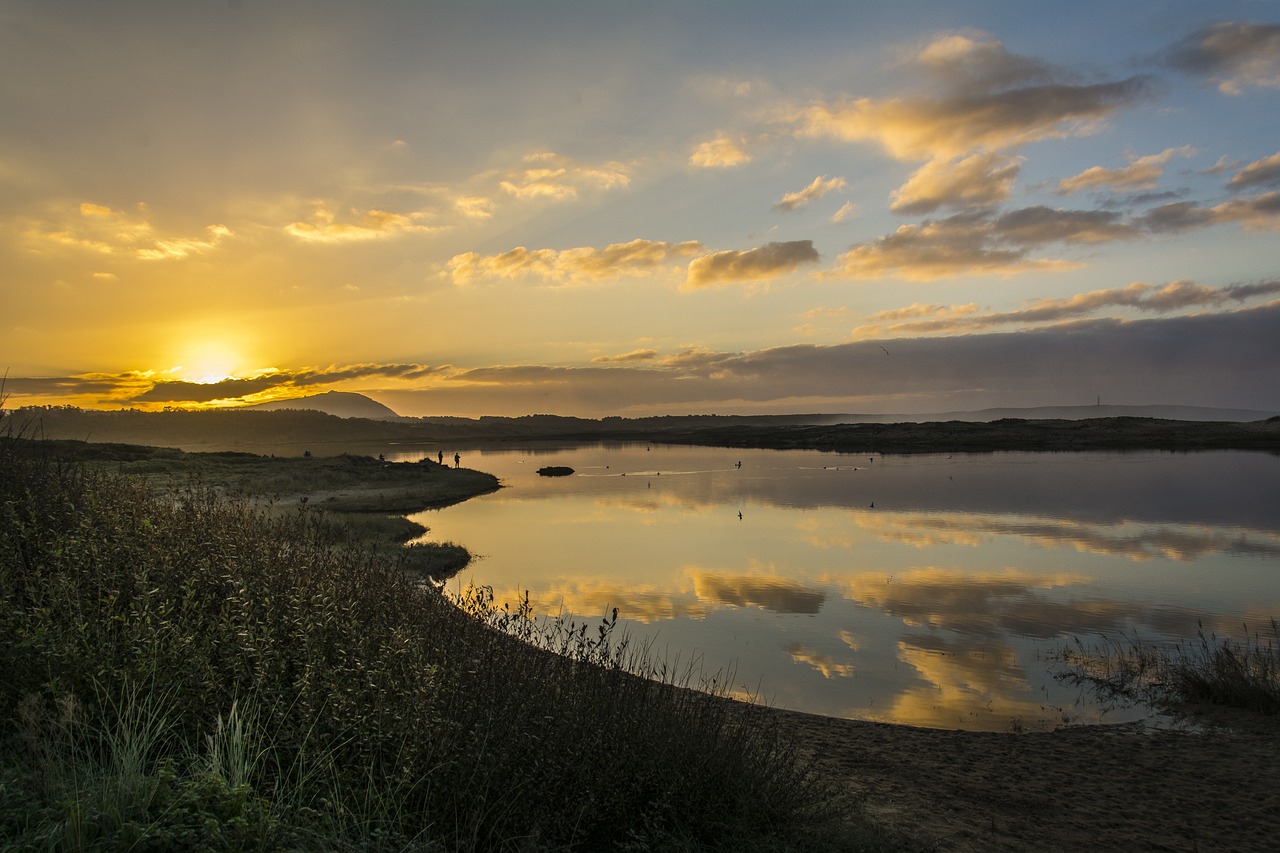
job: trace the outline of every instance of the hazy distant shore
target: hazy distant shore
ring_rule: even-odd
[[[14,411],[6,418],[23,434],[58,439],[139,444],[197,451],[242,450],[264,453],[332,455],[345,452],[377,453],[422,451],[428,457],[457,448],[526,442],[663,442],[711,446],[883,453],[1106,450],[1189,450],[1236,449],[1280,451],[1280,417],[1247,422],[1170,420],[1144,417],[1109,417],[1085,419],[1037,419],[1005,418],[988,422],[963,420],[886,423],[837,423],[816,421],[820,416],[688,416],[590,419],[550,416],[373,420],[306,410],[268,411],[231,410],[150,413],[133,411],[112,412],[61,408],[30,408]]]

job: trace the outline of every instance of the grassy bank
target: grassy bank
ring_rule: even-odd
[[[515,639],[493,626],[524,616],[492,611],[482,590],[469,597],[469,615],[410,578],[394,560],[333,538],[311,501],[280,513],[193,483],[158,492],[147,481],[56,457],[48,444],[0,441],[0,679],[0,847],[17,850],[262,850],[797,849],[873,849],[880,841],[806,767],[767,721],[700,693],[636,678],[627,669],[644,668],[612,634],[612,624],[549,627],[550,634]],[[563,656],[537,650],[558,643]]]
[[[1261,631],[1251,631],[1245,625],[1240,637],[1220,637],[1201,628],[1195,638],[1170,645],[1154,645],[1135,637],[1089,645],[1077,640],[1076,645],[1062,651],[1060,679],[1092,688],[1105,703],[1140,704],[1179,714],[1197,706],[1216,705],[1273,715],[1280,711],[1280,624],[1274,619]]]

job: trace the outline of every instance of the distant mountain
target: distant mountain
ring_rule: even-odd
[[[373,420],[401,420],[401,416],[389,407],[359,393],[330,391],[325,393],[243,407],[249,409],[264,411],[295,410],[313,410],[344,418],[361,418]]]

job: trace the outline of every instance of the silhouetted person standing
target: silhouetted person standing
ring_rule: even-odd
[[[454,458],[455,468],[460,467],[460,455],[455,452]]]

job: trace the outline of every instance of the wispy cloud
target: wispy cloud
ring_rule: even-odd
[[[1156,154],[1133,158],[1127,166],[1116,168],[1094,166],[1074,176],[1060,180],[1057,189],[1059,194],[1069,194],[1085,189],[1101,188],[1122,191],[1147,190],[1156,188],[1163,174],[1164,168],[1175,155],[1189,157],[1197,153],[1189,145],[1178,148],[1170,148]]]
[[[506,252],[487,256],[472,252],[456,255],[447,263],[446,274],[456,284],[464,285],[491,280],[507,280],[528,277],[561,284],[600,282],[619,276],[631,276],[655,272],[671,262],[704,252],[706,248],[695,241],[675,243],[637,239],[626,243],[611,244],[603,248],[581,247],[562,250],[517,247]]]
[[[808,186],[799,191],[784,194],[781,200],[774,205],[775,210],[787,212],[806,206],[812,202],[820,199],[829,192],[843,189],[846,185],[846,181],[838,176],[829,179],[824,176],[818,176]]]
[[[417,213],[401,214],[375,209],[363,211],[351,211],[352,217],[350,221],[341,221],[329,201],[318,201],[313,204],[310,218],[306,221],[296,221],[287,225],[284,230],[292,236],[305,242],[316,243],[345,243],[384,240],[407,234],[428,234],[443,230],[439,227],[422,224],[418,221],[422,215]]]
[[[899,227],[895,232],[872,241],[856,244],[839,257],[829,276],[857,278],[895,277],[907,280],[927,281],[948,276],[987,274],[1009,276],[1035,270],[1064,270],[1078,267],[1081,263],[1067,258],[1036,257],[1032,254],[1054,245],[1092,245],[1173,233],[1180,233],[1226,224],[1239,224],[1249,228],[1280,229],[1280,191],[1236,199],[1209,207],[1190,201],[1165,203],[1130,219],[1115,211],[1052,208],[1040,205],[1005,211],[977,210]]]
[[[222,224],[208,225],[201,236],[179,236],[160,233],[151,223],[147,206],[139,203],[131,210],[115,209],[86,200],[73,210],[64,210],[58,222],[44,222],[30,226],[26,231],[27,245],[38,252],[57,247],[88,251],[104,255],[147,261],[178,260],[207,253],[219,247],[224,239],[232,236],[231,230]]]
[[[563,201],[577,198],[581,189],[590,188],[604,190],[624,188],[630,185],[632,168],[624,163],[611,161],[595,165],[588,165],[551,152],[540,152],[524,157],[521,168],[512,171],[498,184],[502,191],[520,200],[540,199]]]
[[[856,339],[878,339],[888,336],[926,334],[960,334],[1007,325],[1027,326],[1076,320],[1109,308],[1131,309],[1147,313],[1169,313],[1181,310],[1239,304],[1255,298],[1280,295],[1280,282],[1275,280],[1216,288],[1181,279],[1161,286],[1139,282],[1120,288],[1096,290],[1066,298],[1045,298],[1034,300],[1017,310],[998,312],[983,312],[975,305],[946,306],[917,304],[909,307],[876,313],[867,318],[867,322],[853,330]]]
[[[645,363],[655,361],[659,355],[656,349],[637,349],[626,353],[615,355],[604,355],[593,358],[591,363],[598,364],[610,364]]]
[[[1241,95],[1248,87],[1280,88],[1280,25],[1272,23],[1220,22],[1197,30],[1163,52],[1157,59],[1164,65],[1189,74],[1203,77],[1227,95]]]
[[[1248,164],[1239,170],[1228,182],[1228,188],[1235,190],[1252,187],[1280,187],[1280,152]]]

